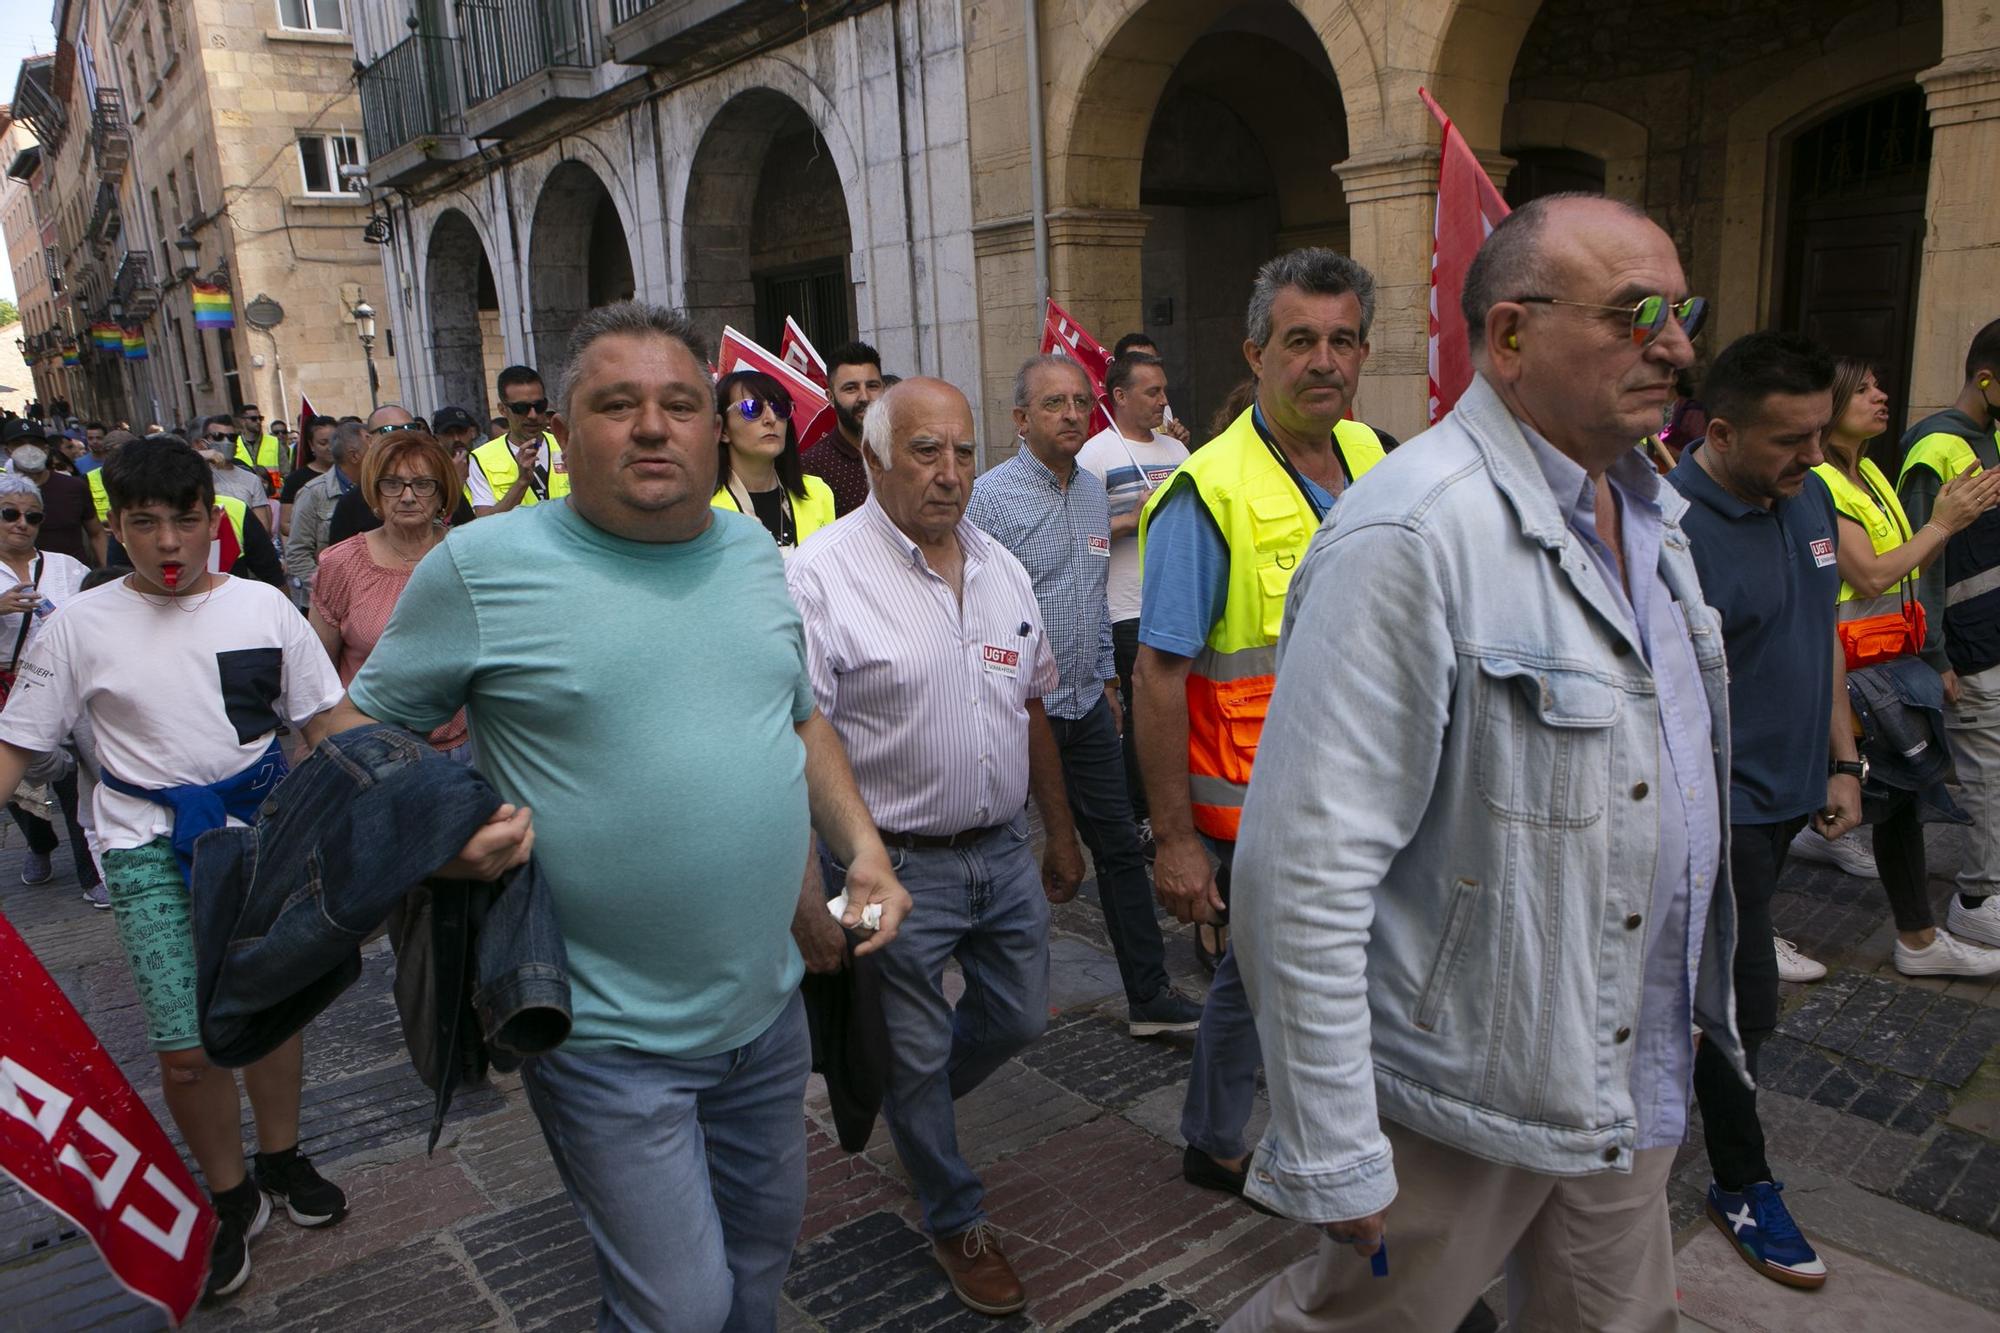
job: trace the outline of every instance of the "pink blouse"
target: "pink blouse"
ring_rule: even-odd
[[[367,533],[360,533],[331,546],[321,553],[311,602],[322,619],[339,633],[342,645],[335,666],[343,686],[350,685],[383,634],[396,603],[409,580],[411,571],[387,569],[376,563],[368,550]],[[453,749],[468,742],[468,724],[463,708],[453,718],[430,734],[430,743],[440,751]]]

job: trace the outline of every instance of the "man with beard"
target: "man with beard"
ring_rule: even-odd
[[[803,470],[826,481],[834,493],[837,516],[844,516],[864,504],[869,492],[868,477],[861,453],[863,419],[871,404],[886,391],[877,350],[858,340],[835,348],[828,358],[828,386],[836,419],[836,430],[801,455]]]

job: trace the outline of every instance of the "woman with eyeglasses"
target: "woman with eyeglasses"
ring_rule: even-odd
[[[718,487],[712,500],[713,507],[757,516],[787,555],[837,516],[832,490],[821,478],[803,473],[792,397],[777,379],[762,372],[745,370],[725,375],[717,383],[715,395],[724,426],[718,448]]]
[[[320,555],[309,620],[332,659],[343,685],[350,684],[379,640],[417,564],[447,536],[446,509],[458,495],[458,479],[448,451],[434,436],[422,431],[400,431],[382,436],[366,453],[358,488],[383,525],[331,545]],[[467,719],[463,710],[429,735],[432,746],[452,757],[469,761]]]
[[[5,565],[7,591],[0,594],[0,668],[9,691],[23,654],[47,615],[77,595],[90,571],[82,562],[66,554],[38,550],[37,541],[45,516],[44,500],[37,485],[23,474],[0,473],[0,563]],[[74,766],[66,776],[49,784],[62,811],[83,896],[95,907],[108,910],[109,902],[79,818],[78,780]],[[53,877],[51,858],[59,840],[50,823],[9,800],[8,811],[29,844],[22,872],[23,884],[41,884]]]

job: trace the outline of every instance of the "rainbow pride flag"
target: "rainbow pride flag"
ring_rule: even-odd
[[[143,361],[148,359],[148,349],[142,329],[137,327],[131,327],[123,330],[121,338],[124,358],[129,361]]]
[[[234,327],[233,305],[229,293],[225,288],[196,282],[192,286],[192,300],[196,328],[201,329],[230,330]]]
[[[115,323],[105,322],[93,323],[89,330],[92,343],[98,350],[117,353],[122,351],[123,341],[121,330]]]
[[[62,365],[66,368],[76,367],[80,365],[80,353],[78,343],[72,339],[64,339],[60,346]]]

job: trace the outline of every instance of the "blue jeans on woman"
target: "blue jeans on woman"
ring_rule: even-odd
[[[985,1220],[982,1184],[958,1148],[954,1104],[1044,1031],[1048,1019],[1049,907],[1029,843],[1025,811],[1008,825],[964,848],[892,850],[896,874],[914,902],[895,939],[879,955],[883,1011],[892,1053],[883,1111],[894,1143],[924,1212],[926,1228],[934,1238],[956,1235]],[[967,985],[956,1007],[946,1001],[942,987],[945,963],[956,957]],[[824,861],[830,896],[845,888],[839,865]]]
[[[562,1049],[524,1062],[526,1090],[566,1189],[594,1243],[600,1278],[599,1331],[673,1329],[690,1333],[766,1333],[775,1327],[782,1283],[802,1223],[806,1189],[806,1152],[803,1101],[811,1057],[803,1004],[797,995],[761,1035],[731,1051],[692,1060],[622,1049],[576,1052]]]

